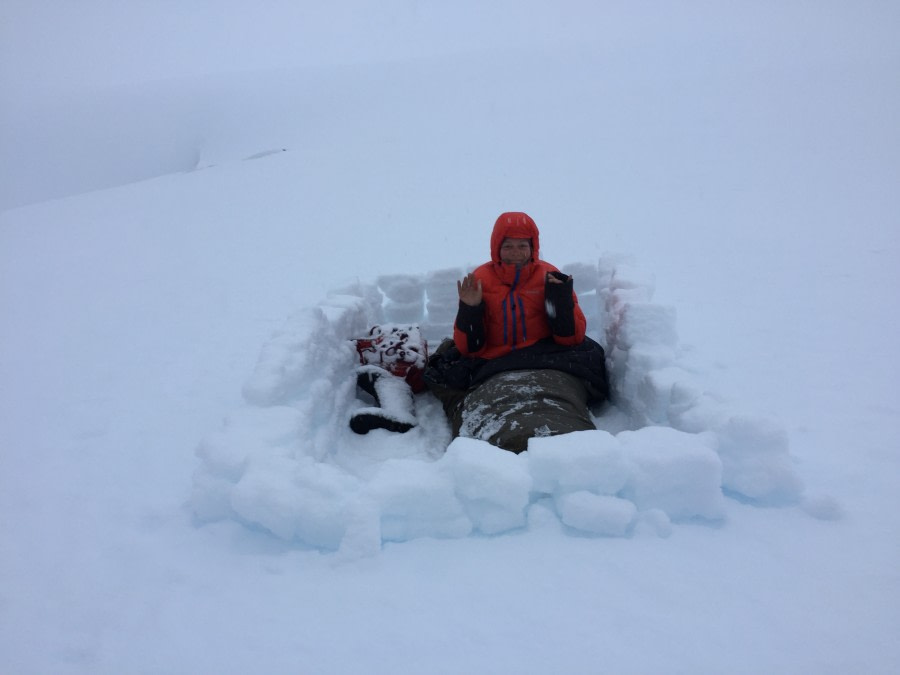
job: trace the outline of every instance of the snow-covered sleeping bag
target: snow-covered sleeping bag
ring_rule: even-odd
[[[494,445],[517,453],[526,450],[529,438],[564,434],[575,431],[595,429],[588,410],[586,385],[578,378],[557,369],[507,371],[496,374],[467,394],[460,409],[460,435],[487,441]]]
[[[562,347],[549,340],[500,358],[490,360],[463,358],[450,340],[445,340],[430,359],[424,376],[429,388],[441,401],[452,426],[453,435],[480,439],[516,453],[527,450],[528,438],[557,435],[595,428],[588,407],[607,399],[608,385],[604,351],[599,344],[587,337],[582,344],[575,347]]]

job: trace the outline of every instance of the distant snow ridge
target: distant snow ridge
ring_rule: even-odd
[[[404,435],[376,429],[363,437],[350,432],[347,421],[354,410],[372,404],[357,395],[354,370],[360,364],[351,338],[363,336],[375,324],[417,324],[433,346],[450,334],[457,304],[455,283],[465,269],[438,270],[424,275],[384,275],[372,283],[358,282],[335,291],[316,306],[298,312],[263,346],[256,369],[243,389],[246,405],[227,416],[222,428],[205,437],[196,451],[201,462],[194,476],[192,506],[199,523],[231,518],[305,546],[355,556],[375,554],[386,541],[403,541],[418,537],[463,537],[473,534],[494,535],[544,522],[532,509],[550,507],[565,528],[583,534],[620,537],[647,531],[667,537],[674,522],[690,520],[717,521],[725,518],[725,496],[767,506],[799,503],[802,490],[788,451],[787,434],[777,421],[732,410],[680,364],[674,309],[652,302],[654,281],[624,257],[606,256],[596,264],[573,264],[562,269],[572,275],[592,336],[607,348],[615,404],[596,411],[597,430],[531,440],[527,452],[517,456],[470,437],[453,440],[439,403],[428,393],[415,397],[419,425]]]

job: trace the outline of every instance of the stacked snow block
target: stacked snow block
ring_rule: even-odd
[[[192,510],[201,522],[230,518],[247,523],[261,525],[278,536],[288,539],[299,537],[325,546],[334,530],[306,509],[310,505],[334,518],[329,501],[336,486],[352,483],[351,479],[325,461],[345,429],[355,401],[357,352],[349,336],[363,334],[374,321],[380,320],[380,301],[373,303],[377,289],[358,287],[341,289],[355,294],[332,294],[316,306],[297,311],[263,346],[255,369],[243,388],[246,405],[226,416],[222,428],[207,435],[195,451],[202,463],[193,477]],[[309,533],[325,528],[325,538]],[[310,521],[309,530],[298,523]]]
[[[627,537],[639,531],[662,537],[670,535],[673,522],[692,520],[720,521],[724,515],[724,500],[721,489],[721,462],[706,438],[667,429],[650,428],[629,433],[623,440],[601,430],[535,439],[527,452],[516,456],[482,441],[457,437],[434,463],[395,458],[384,462],[379,471],[344,504],[345,522],[330,538],[342,550],[370,550],[384,541],[405,541],[425,536],[455,539],[475,533],[494,535],[526,528],[548,507],[570,531],[594,536]],[[322,528],[334,527],[334,508],[322,514]]]
[[[423,275],[382,275],[376,281],[376,285],[385,298],[382,309],[386,321],[418,325],[425,338],[436,346],[443,338],[452,336],[453,327],[458,307],[458,294],[456,282],[466,274],[465,268],[447,268],[433,271]]]
[[[599,283],[598,294],[602,302],[599,325],[603,332],[600,341],[606,347],[615,406],[628,415],[632,429],[654,426],[668,427],[689,434],[706,434],[722,460],[722,485],[725,490],[742,498],[768,504],[791,503],[799,501],[803,488],[791,465],[786,433],[781,424],[771,418],[734,411],[718,396],[705,390],[698,377],[680,363],[675,308],[653,302],[654,278],[634,265],[630,259],[609,256],[601,259],[598,268]]]
[[[432,271],[425,276],[425,286],[427,297],[427,321],[425,321],[426,339],[435,343],[435,348],[441,339],[451,336],[459,304],[457,287],[456,283],[465,276],[466,272],[461,267]]]
[[[383,309],[387,321],[395,323],[420,323],[424,316],[424,285],[421,276],[415,275],[398,274],[379,276],[376,282],[378,287],[384,295],[386,299]]]
[[[381,308],[385,321],[418,325],[426,339],[436,345],[444,338],[452,336],[458,305],[457,281],[463,278],[467,272],[465,268],[447,268],[429,272],[423,275],[403,274],[379,276],[376,281],[377,290],[384,298]],[[575,283],[575,289],[589,326],[596,326],[600,320],[600,299],[598,293],[598,269],[596,264],[576,263],[562,268],[564,272],[573,276]]]
[[[562,436],[532,439],[527,455],[534,491],[551,497],[556,511],[563,523],[577,530],[603,536],[625,536],[642,520],[652,522],[654,530],[661,536],[668,534],[670,521],[697,519],[718,520],[724,517],[724,500],[721,488],[722,464],[713,447],[713,439],[660,427],[648,427],[639,430],[623,432],[615,436],[603,431],[584,431]]]
[[[346,338],[366,333],[376,314],[369,310],[374,307],[365,295],[332,295],[317,306],[298,311],[271,338],[263,347],[254,372],[243,388],[243,394],[246,402],[259,406],[272,405],[290,400],[308,388],[311,382],[332,379],[336,368],[342,367],[348,356],[355,357],[355,348]]]
[[[614,400],[619,407],[629,414],[635,427],[667,423],[668,408],[667,393],[672,388],[662,381],[661,373],[668,372],[668,379],[685,380],[688,374],[679,372],[676,365],[676,349],[678,345],[675,310],[671,307],[652,302],[655,282],[652,276],[646,274],[627,260],[600,259],[600,276],[606,285],[598,293],[603,304],[600,323],[604,332],[601,341],[606,347],[609,361]]]
[[[460,503],[472,530],[490,535],[524,527],[527,523],[526,514],[530,504],[533,481],[526,462],[522,462],[514,453],[485,448],[485,442],[466,438],[456,438],[438,468],[451,478],[456,498]]]
[[[358,279],[351,283],[331,290],[327,295],[325,302],[319,305],[327,305],[330,298],[346,296],[360,298],[363,303],[363,313],[369,327],[382,324],[386,322],[384,311],[385,297],[376,284],[363,282]]]

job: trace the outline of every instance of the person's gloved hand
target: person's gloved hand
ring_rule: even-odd
[[[551,330],[554,334],[563,337],[567,337],[575,334],[573,282],[572,276],[556,271],[547,272],[545,280],[545,309]]]

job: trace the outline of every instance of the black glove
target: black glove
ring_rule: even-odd
[[[545,283],[545,308],[550,328],[553,334],[560,337],[570,337],[575,335],[575,318],[574,309],[575,303],[573,289],[573,278],[558,271],[548,273]],[[551,276],[563,283],[554,283],[549,280]]]
[[[484,301],[476,306],[470,306],[460,301],[455,324],[458,329],[465,333],[467,340],[467,348],[470,353],[475,353],[483,347],[486,341],[486,333],[484,323]]]

